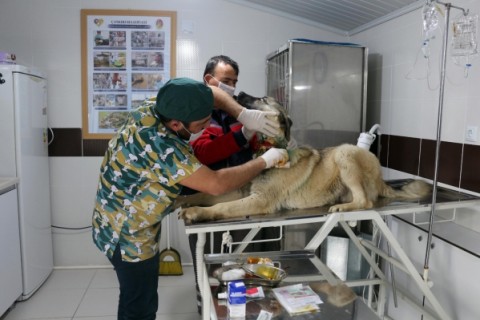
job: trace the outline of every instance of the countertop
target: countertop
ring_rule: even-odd
[[[10,177],[0,177],[0,192],[1,194],[3,190],[8,188],[18,183],[18,178]]]

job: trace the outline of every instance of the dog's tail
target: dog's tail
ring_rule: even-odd
[[[396,189],[390,186],[385,183],[379,195],[386,198],[403,200],[412,199],[420,199],[425,197],[431,194],[432,190],[432,186],[426,182],[421,180],[413,180],[402,186],[400,189]]]

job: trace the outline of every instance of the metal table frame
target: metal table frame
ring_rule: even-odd
[[[198,272],[198,281],[202,298],[202,313],[203,319],[216,319],[210,289],[210,280],[206,270],[203,252],[206,241],[206,234],[212,232],[251,229],[244,239],[252,239],[258,233],[261,228],[270,227],[306,224],[324,222],[320,228],[305,247],[305,251],[315,251],[329,235],[333,228],[339,225],[343,228],[368,263],[374,274],[371,278],[359,281],[345,282],[349,286],[366,286],[381,285],[376,310],[377,315],[382,318],[384,314],[386,299],[386,287],[392,285],[375,260],[374,255],[378,255],[395,267],[407,273],[414,281],[425,297],[430,303],[433,309],[428,308],[410,299],[413,304],[424,312],[424,319],[435,319],[450,320],[451,318],[445,311],[433,294],[431,290],[400,245],[384,220],[389,216],[425,212],[429,212],[432,204],[419,202],[413,203],[400,203],[396,202],[370,210],[335,213],[325,212],[325,208],[286,211],[273,215],[249,217],[240,221],[231,221],[225,220],[205,223],[189,224],[185,226],[187,234],[198,234],[196,259]],[[357,237],[349,225],[349,222],[365,221],[364,220],[372,221],[378,228],[387,244],[397,255],[399,259],[395,259],[369,241]],[[448,199],[443,203],[441,198],[436,205],[437,210],[465,208],[480,205],[480,198],[468,196],[466,198],[454,200]],[[335,285],[340,280],[317,258],[314,263],[322,275],[330,284]],[[409,299],[408,293],[398,291],[404,298]],[[240,246],[235,252],[240,252],[244,247]],[[370,298],[367,305],[372,308]],[[461,194],[455,191],[455,195]],[[370,254],[367,249],[373,251]]]

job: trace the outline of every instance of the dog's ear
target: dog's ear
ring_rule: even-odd
[[[288,115],[281,109],[279,109],[280,112],[279,117],[280,127],[283,129],[286,141],[289,141],[290,139],[290,131],[292,123],[292,122]]]
[[[287,141],[290,141],[291,135],[291,128],[293,124],[293,122],[289,116],[287,114],[287,119],[288,127],[287,129],[286,127],[285,134]]]
[[[291,132],[290,134],[291,128],[293,123],[286,110],[281,104],[276,101],[277,105],[277,109],[280,113],[279,115],[279,119],[281,127],[283,127],[284,131],[285,139],[290,142]]]

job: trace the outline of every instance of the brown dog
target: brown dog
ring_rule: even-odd
[[[397,191],[384,182],[379,161],[371,152],[353,145],[344,144],[339,146],[318,150],[308,147],[289,150],[290,168],[276,168],[267,170],[241,189],[221,196],[213,196],[201,193],[179,199],[176,206],[182,206],[180,217],[187,222],[215,220],[273,213],[283,209],[305,209],[329,205],[329,212],[351,211],[372,208],[375,201],[380,197],[392,199],[418,199],[430,195],[431,186],[424,181],[414,180]],[[290,121],[283,107],[271,97],[255,98],[240,92],[238,100],[243,106],[253,109],[275,111],[283,133],[274,139],[260,138],[263,143],[285,147],[290,128]]]

